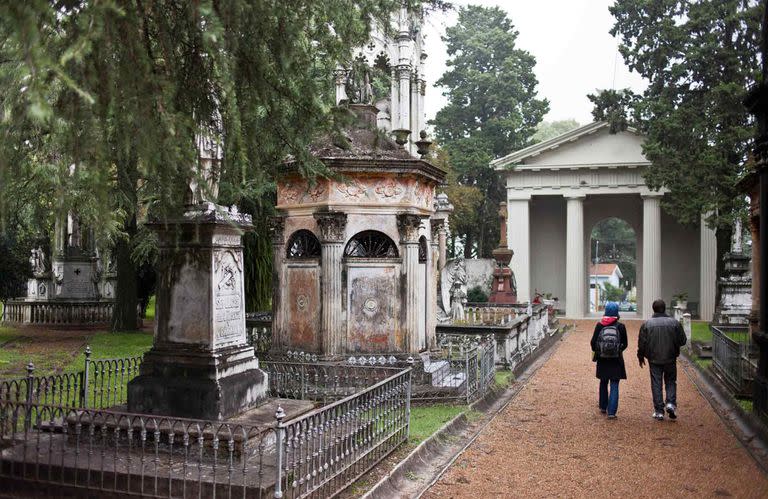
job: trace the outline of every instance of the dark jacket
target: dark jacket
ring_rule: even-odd
[[[679,321],[663,313],[657,313],[640,327],[637,355],[640,360],[647,358],[649,363],[658,364],[666,364],[674,362],[680,353],[680,349],[686,342],[686,335]]]
[[[599,333],[604,327],[599,321],[595,327],[591,343],[592,350],[595,354],[597,363],[596,370],[596,377],[600,379],[627,379],[625,365],[623,357],[623,353],[617,358],[600,358],[597,346],[597,341]],[[628,347],[628,341],[626,328],[623,323],[615,322],[620,335],[621,347],[622,352]]]

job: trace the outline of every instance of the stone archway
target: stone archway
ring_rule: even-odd
[[[637,230],[620,217],[608,216],[588,227],[588,242],[587,303],[589,313],[601,313],[607,301],[626,303],[627,308],[634,303],[635,308],[637,295],[632,298],[632,289],[639,292],[637,285]]]

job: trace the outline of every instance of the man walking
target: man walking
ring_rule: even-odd
[[[659,299],[652,303],[653,313],[652,318],[645,322],[640,328],[637,354],[640,367],[643,367],[647,358],[649,364],[654,410],[652,417],[659,421],[664,420],[664,409],[672,420],[677,419],[676,392],[676,360],[680,353],[680,349],[686,342],[685,332],[679,322],[665,313],[666,305],[663,300]],[[662,379],[666,393],[666,407],[664,401],[662,391]]]

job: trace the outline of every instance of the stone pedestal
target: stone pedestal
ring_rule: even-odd
[[[243,265],[241,231],[251,229],[250,218],[236,213],[224,214],[214,204],[205,203],[186,213],[183,219],[163,224],[151,224],[159,235],[160,259],[156,309],[156,328],[153,348],[145,354],[140,373],[128,386],[128,408],[130,412],[160,414],[178,417],[209,419],[226,419],[261,404],[267,397],[267,375],[260,369],[252,347],[247,344],[245,327]]]
[[[750,258],[740,252],[729,252],[724,255],[724,274],[718,281],[718,287],[720,291],[720,301],[714,314],[713,323],[721,325],[748,325],[752,307],[752,278],[750,274]]]

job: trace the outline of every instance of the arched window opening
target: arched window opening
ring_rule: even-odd
[[[419,254],[418,252],[419,263],[427,263],[427,256],[428,246],[427,241],[425,236],[421,236],[419,240]]]
[[[358,233],[350,240],[345,249],[345,256],[351,258],[396,258],[399,256],[397,248],[394,242],[385,234],[380,231],[369,230]]]
[[[302,229],[295,232],[290,238],[287,245],[287,251],[286,255],[288,259],[316,258],[321,256],[321,247],[318,239],[310,230]]]

